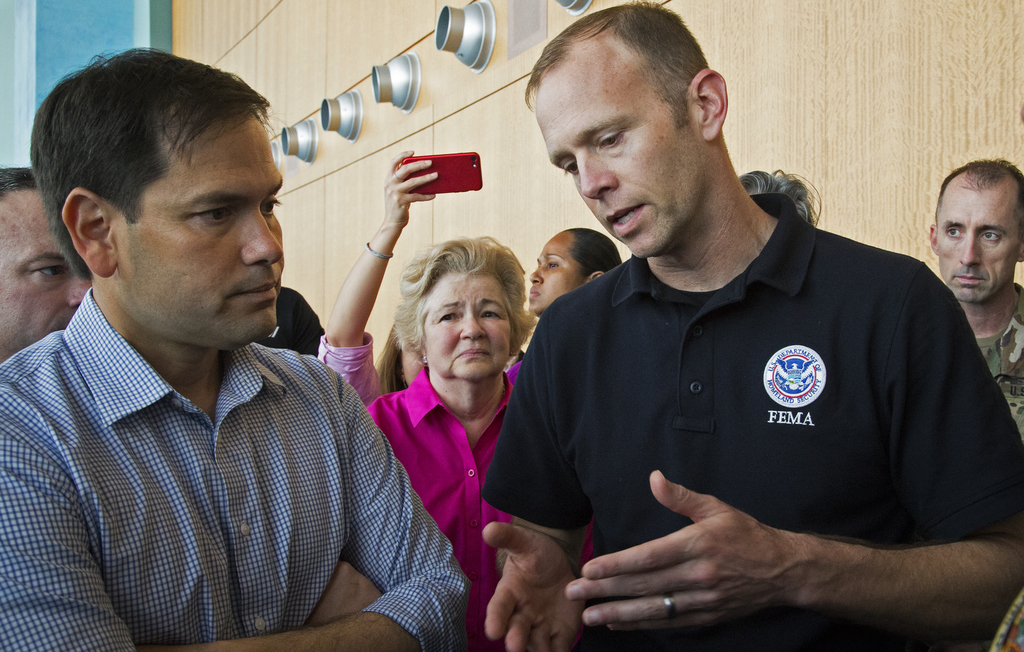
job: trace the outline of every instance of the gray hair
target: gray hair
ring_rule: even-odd
[[[749,195],[769,193],[780,193],[788,196],[795,202],[798,215],[813,226],[817,225],[821,202],[820,197],[812,184],[798,175],[788,174],[781,170],[776,170],[772,173],[756,170],[743,174],[739,178],[744,188]]]

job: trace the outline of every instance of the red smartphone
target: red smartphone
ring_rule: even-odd
[[[420,176],[434,172],[438,172],[438,178],[417,188],[413,192],[423,194],[433,194],[473,191],[482,189],[482,182],[480,156],[474,152],[409,157],[403,160],[402,164],[423,160],[428,160],[432,162],[431,166],[409,176]]]

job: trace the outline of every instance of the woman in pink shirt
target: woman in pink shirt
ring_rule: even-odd
[[[480,495],[502,423],[511,387],[503,370],[512,352],[520,349],[537,319],[525,309],[526,294],[523,268],[511,250],[490,238],[464,238],[438,244],[409,263],[404,270],[401,282],[402,301],[396,313],[395,330],[403,351],[417,353],[425,366],[406,390],[381,396],[367,408],[409,474],[412,485],[453,546],[455,555],[471,583],[466,622],[470,650],[504,650],[504,643],[487,641],[483,629],[486,607],[498,580],[494,550],[482,541],[481,530],[490,521],[510,522],[512,517],[485,504]]]

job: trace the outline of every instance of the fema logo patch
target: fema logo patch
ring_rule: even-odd
[[[810,348],[798,345],[782,348],[770,358],[765,368],[763,377],[766,391],[775,402],[785,407],[794,408],[810,404],[819,396],[826,383],[826,368],[819,355]]]

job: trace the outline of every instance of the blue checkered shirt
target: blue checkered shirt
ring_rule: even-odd
[[[169,385],[106,321],[89,293],[66,331],[55,333],[0,365],[0,614],[0,649],[131,650],[138,644],[187,644],[270,634],[298,628],[310,614],[339,559],[348,561],[385,593],[368,610],[386,615],[418,638],[424,651],[463,649],[467,583],[451,553],[451,546],[425,511],[385,439],[369,417],[356,392],[314,358],[252,345],[222,355],[224,374],[214,421]]]

